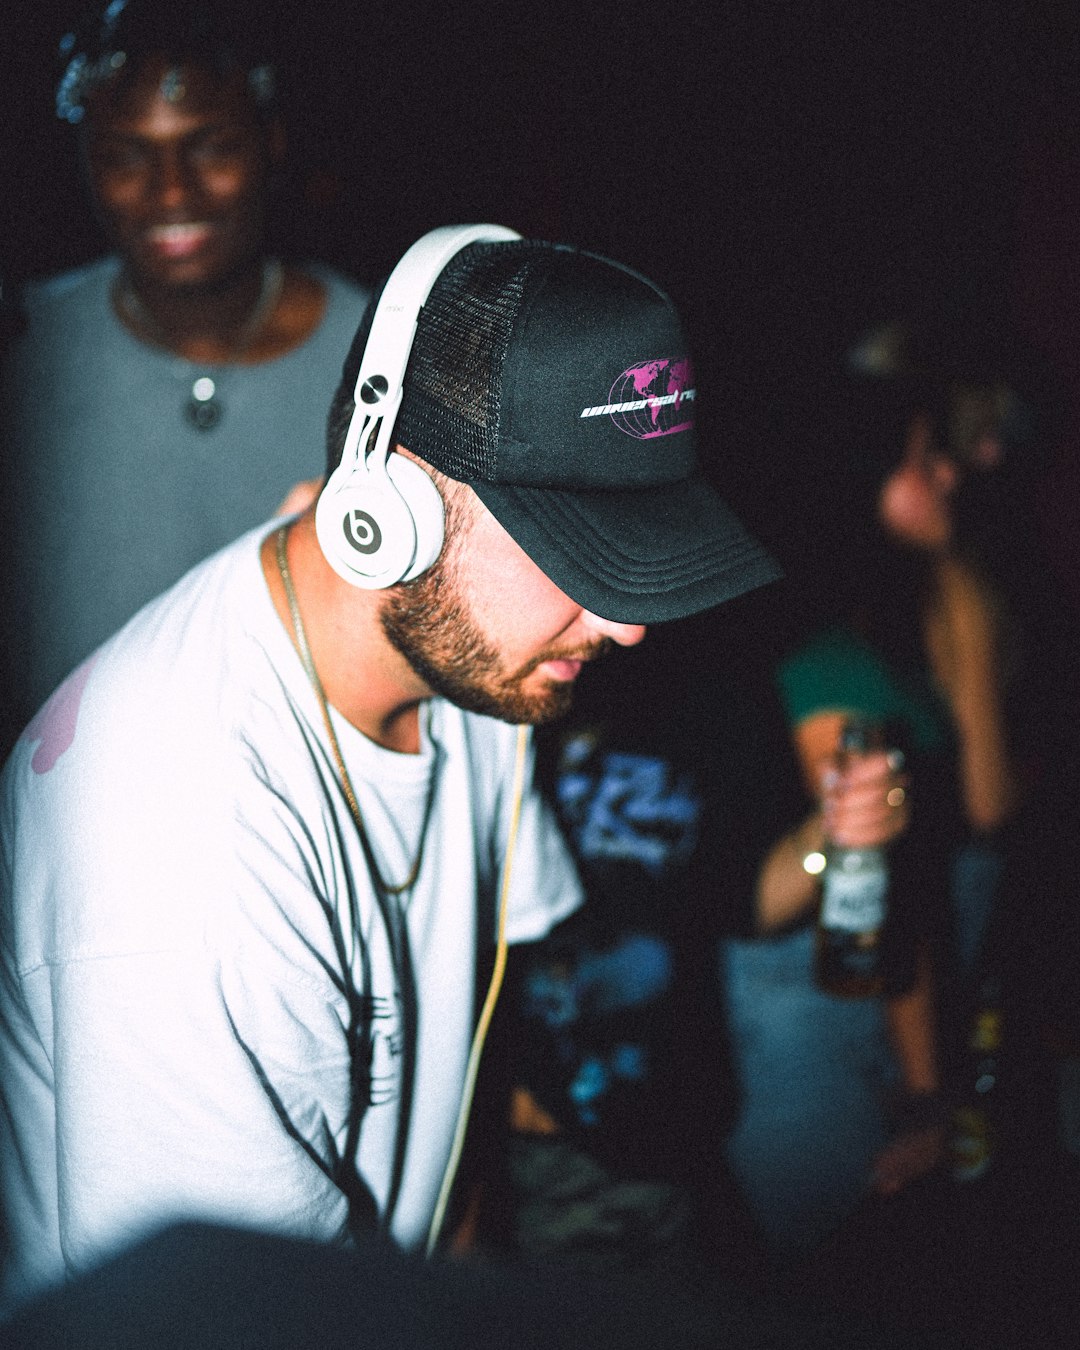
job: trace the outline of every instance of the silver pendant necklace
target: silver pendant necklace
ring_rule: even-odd
[[[226,372],[240,361],[264,327],[277,305],[284,286],[284,268],[277,259],[264,262],[259,295],[238,333],[236,342],[224,360],[207,370],[185,359],[191,386],[182,410],[186,420],[199,431],[210,431],[220,423],[226,407],[220,395]],[[117,307],[129,321],[148,335],[155,345],[172,350],[167,335],[141,301],[125,276],[121,274],[114,288],[114,299]]]

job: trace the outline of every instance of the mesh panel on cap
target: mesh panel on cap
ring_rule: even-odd
[[[457,255],[440,276],[421,313],[405,382],[405,388],[394,439],[454,479],[488,479],[495,471],[500,428],[502,369],[527,280],[542,254],[551,254],[552,246],[537,240],[511,244],[474,244]]]

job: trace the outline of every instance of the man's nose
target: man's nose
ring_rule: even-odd
[[[625,623],[605,619],[588,611],[583,611],[582,616],[584,622],[599,635],[609,638],[620,646],[632,646],[638,644],[644,637],[647,631],[645,625]]]
[[[157,155],[153,168],[151,192],[159,209],[175,210],[184,206],[190,191],[190,173],[182,155],[166,150]]]

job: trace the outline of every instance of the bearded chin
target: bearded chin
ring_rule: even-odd
[[[534,692],[526,692],[523,681],[545,659],[541,657],[525,670],[509,677],[504,674],[497,649],[484,638],[457,593],[442,558],[426,575],[389,590],[380,618],[385,636],[432,692],[463,709],[512,723],[543,724],[565,715],[573,701],[573,684],[551,680]]]

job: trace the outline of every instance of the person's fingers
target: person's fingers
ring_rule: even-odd
[[[851,760],[842,768],[837,770],[835,784],[836,788],[845,783],[853,784],[878,784],[887,782],[903,785],[910,781],[903,770],[902,763],[898,765],[890,752],[874,752]]]
[[[906,830],[910,822],[909,788],[910,777],[902,772],[902,760],[887,752],[874,752],[824,776],[821,803],[826,831],[835,842],[848,847],[872,847],[889,843]]]
[[[852,847],[864,847],[889,842],[900,835],[910,823],[910,808],[907,793],[900,799],[890,803],[887,795],[893,790],[880,787],[872,790],[861,789],[839,794],[823,802],[822,811],[826,832],[835,842]]]

